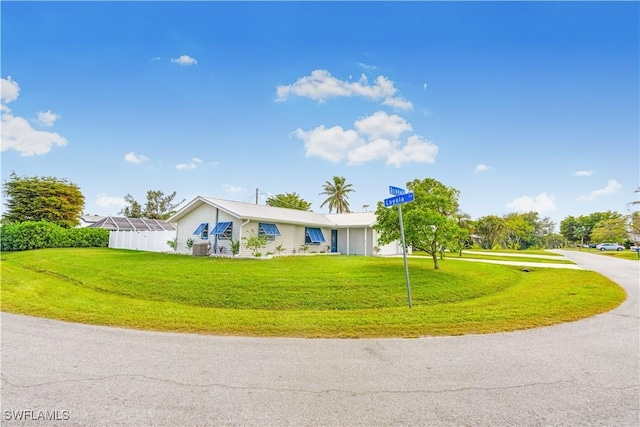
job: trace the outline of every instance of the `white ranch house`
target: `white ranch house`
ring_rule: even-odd
[[[262,254],[277,252],[275,248],[281,245],[286,254],[299,253],[301,246],[308,246],[307,253],[337,253],[349,255],[393,255],[402,254],[402,245],[397,243],[381,246],[377,244],[378,234],[372,227],[377,219],[373,212],[334,214],[324,214],[199,196],[178,211],[167,221],[177,224],[177,251],[183,253],[190,253],[186,246],[188,239],[192,239],[194,244],[207,243],[211,244],[211,252],[231,256],[231,240],[241,242],[239,256],[251,256],[252,251],[244,247],[244,239],[255,233],[269,235],[269,241],[266,247],[260,250]]]

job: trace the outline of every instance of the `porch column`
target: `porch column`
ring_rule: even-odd
[[[347,228],[347,255],[350,255],[350,228]]]
[[[367,254],[367,228],[365,225],[364,230],[364,256],[368,255]]]

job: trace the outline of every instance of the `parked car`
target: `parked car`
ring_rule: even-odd
[[[612,250],[621,251],[625,249],[624,246],[619,245],[616,243],[603,243],[596,245],[596,249],[601,251]]]
[[[588,248],[593,248],[595,249],[597,245],[598,244],[592,243],[588,245]]]
[[[631,251],[640,252],[640,246],[631,246],[630,249]]]

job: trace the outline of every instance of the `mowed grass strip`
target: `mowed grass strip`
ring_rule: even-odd
[[[478,252],[495,253],[506,253],[519,255],[526,256],[530,256],[535,257],[536,255],[553,256],[561,258],[563,257],[562,255],[557,253],[548,251],[543,249],[527,249],[523,250],[507,249],[487,249],[477,248],[473,248],[468,251]]]
[[[543,326],[583,318],[612,309],[625,299],[624,290],[597,273],[576,270],[535,269],[527,274],[516,267],[473,263],[442,262],[440,270],[433,270],[430,259],[409,259],[414,308],[408,310],[402,258],[329,256],[285,257],[267,261],[192,257],[106,249],[49,249],[2,254],[2,309],[6,311],[78,322],[144,329],[232,335],[310,337],[408,337],[499,332]]]
[[[562,257],[546,258],[539,258],[534,255],[526,254],[517,254],[520,256],[505,256],[476,253],[469,253],[463,252],[462,256],[457,253],[446,253],[444,258],[457,259],[455,258],[470,259],[492,260],[497,261],[522,262],[535,262],[555,264],[575,264],[572,261]],[[430,258],[432,256],[424,252],[417,251],[412,254],[414,256],[426,256]]]

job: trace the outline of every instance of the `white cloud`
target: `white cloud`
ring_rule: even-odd
[[[591,176],[594,172],[595,171],[589,170],[590,171],[583,170],[579,170],[581,171],[576,171],[574,174],[574,176]]]
[[[378,66],[366,64],[361,62],[358,62],[357,65],[364,69],[369,70],[375,70],[377,67]]]
[[[613,179],[609,180],[607,186],[601,189],[595,190],[591,192],[588,196],[582,196],[578,198],[579,201],[583,201],[592,200],[598,197],[618,193],[622,186],[617,180]]]
[[[409,110],[413,108],[413,104],[410,102],[401,97],[394,97],[392,98],[386,98],[383,102],[382,104],[385,105],[390,106],[396,109],[403,110]]]
[[[228,184],[224,184],[222,185],[225,191],[229,193],[237,193],[242,192],[245,190],[241,187],[235,186]]]
[[[370,161],[379,159],[388,158],[394,151],[397,144],[387,139],[379,139],[360,146],[348,152],[347,157],[349,164],[359,164]]]
[[[11,102],[16,100],[19,96],[20,88],[17,82],[13,81],[9,75],[6,79],[2,78],[0,88],[0,99],[3,104],[7,104]]]
[[[132,151],[132,152],[128,153],[124,156],[124,160],[129,163],[138,164],[143,163],[149,161],[149,158],[143,155],[139,155]]]
[[[423,90],[427,91],[426,90],[428,86],[429,85],[425,82],[424,84],[423,82]]]
[[[434,163],[438,152],[438,147],[430,141],[424,139],[420,136],[414,135],[409,137],[407,143],[399,150],[395,150],[388,158],[387,163],[398,167],[403,163],[415,162],[418,163]]]
[[[180,57],[176,58],[171,58],[171,62],[183,66],[190,66],[198,64],[198,61],[194,58],[188,55],[181,55]]]
[[[555,205],[553,196],[544,192],[534,197],[526,196],[522,196],[515,199],[505,206],[518,212],[530,212],[534,211],[541,214],[557,210]]]
[[[19,152],[23,156],[30,156],[44,154],[50,151],[52,146],[66,146],[67,140],[57,133],[42,131],[34,129],[26,119],[22,117],[17,117],[12,114],[12,111],[6,104],[17,100],[20,90],[19,84],[9,77],[6,79],[1,79],[1,98],[2,102],[0,110],[2,127],[1,138],[1,150],[2,152],[12,149]]]
[[[303,141],[306,149],[306,156],[311,157],[319,157],[332,162],[337,163],[344,159],[349,151],[364,144],[364,142],[355,130],[345,130],[341,127],[337,126],[327,129],[322,125],[310,131],[304,131],[299,128],[293,134]]]
[[[108,196],[103,194],[99,194],[95,203],[99,206],[106,208],[117,208],[121,209],[125,207],[128,203],[122,197],[118,197]]]
[[[375,139],[387,137],[393,139],[397,139],[403,132],[410,131],[414,128],[403,118],[397,115],[389,115],[383,111],[379,111],[369,116],[357,121],[354,124],[356,129],[361,135],[365,135],[371,139]]]
[[[477,165],[474,171],[475,173],[479,173],[491,170],[495,169],[494,168],[490,166],[484,164],[481,164]]]
[[[1,151],[3,152],[12,149],[19,152],[23,156],[41,155],[49,152],[53,146],[66,146],[67,140],[57,133],[36,130],[31,127],[27,120],[21,117],[14,117],[8,110],[3,110],[2,115]]]
[[[412,126],[402,117],[395,115],[389,115],[385,112],[379,111],[354,123],[355,129],[344,129],[338,125],[327,129],[323,124],[310,131],[305,131],[299,128],[293,134],[304,142],[307,157],[318,157],[336,163],[346,159],[349,164],[359,164],[373,160],[386,159],[386,163],[397,166],[407,162],[428,163],[433,163],[438,152],[438,146],[418,135],[409,136],[404,144],[401,139],[403,133],[412,131]]]
[[[40,111],[38,114],[37,121],[40,125],[45,127],[49,127],[53,126],[54,122],[60,118],[60,116],[54,113],[50,110],[49,110],[45,112]]]
[[[398,109],[409,109],[413,107],[411,103],[395,95],[397,91],[392,81],[383,76],[378,76],[373,84],[369,84],[367,77],[363,73],[357,82],[352,82],[340,80],[334,77],[326,70],[313,70],[309,76],[302,77],[290,85],[279,85],[276,89],[276,101],[285,101],[291,96],[307,97],[322,103],[331,98],[359,96],[368,99],[379,101]]]
[[[176,169],[180,170],[195,169],[201,164],[204,162],[197,157],[193,157],[190,162],[186,163],[181,163],[176,165]]]

